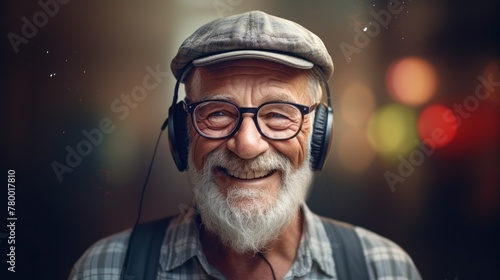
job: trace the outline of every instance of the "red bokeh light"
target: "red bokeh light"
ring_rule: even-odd
[[[421,113],[418,119],[417,129],[420,139],[428,144],[432,145],[436,148],[445,146],[451,142],[455,138],[457,131],[457,120],[452,110],[445,106],[435,104],[437,105],[431,105],[425,108]]]

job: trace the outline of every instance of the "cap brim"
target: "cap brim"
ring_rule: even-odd
[[[255,50],[236,50],[238,51],[233,51],[221,53],[200,58],[193,60],[192,64],[195,66],[206,66],[227,61],[235,60],[240,59],[260,59],[278,63],[291,67],[301,69],[309,69],[313,68],[314,64],[312,62],[296,57],[280,53],[271,52],[267,51]]]

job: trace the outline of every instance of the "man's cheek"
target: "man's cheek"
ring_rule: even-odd
[[[195,167],[197,171],[201,171],[205,165],[207,160],[207,157],[203,154],[202,154],[195,149],[192,155],[193,157],[193,161],[195,165]]]
[[[213,151],[219,148],[225,142],[222,140],[212,140],[206,139],[198,135],[194,135],[191,139],[193,139],[191,145],[192,152],[191,155],[193,157],[192,161],[195,163],[195,168],[199,171],[203,169],[207,160],[208,155]]]
[[[201,147],[199,141],[199,137],[191,135],[191,139],[192,139],[189,147],[190,151],[189,156],[191,156],[191,162],[193,163],[196,170],[199,171],[201,170],[203,166],[204,158],[201,153]]]
[[[304,153],[306,152],[302,146],[301,146],[299,141],[300,135],[289,140],[276,142],[274,145],[278,152],[282,153],[291,163],[294,169],[297,169],[305,158]]]

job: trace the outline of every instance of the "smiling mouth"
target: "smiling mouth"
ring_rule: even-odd
[[[275,170],[270,170],[248,171],[232,171],[218,165],[217,170],[230,177],[237,179],[243,180],[247,180],[258,179],[268,177],[275,173],[277,171]]]

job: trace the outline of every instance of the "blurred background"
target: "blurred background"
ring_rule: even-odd
[[[325,170],[317,174],[307,203],[316,213],[362,226],[394,240],[412,256],[424,279],[500,279],[500,222],[500,2],[492,0],[462,1],[405,0],[388,2],[375,0],[337,1],[285,1],[225,0],[129,1],[42,0],[38,1],[2,1],[2,86],[1,90],[2,136],[2,171],[7,178],[8,170],[16,170],[16,274],[8,272],[6,279],[66,279],[73,264],[87,247],[102,237],[132,227],[138,210],[140,193],[158,134],[170,106],[175,80],[170,72],[170,62],[182,41],[204,23],[217,18],[256,9],[295,21],[322,37],[334,61],[336,71],[329,83],[335,113],[334,140]],[[171,157],[166,133],[162,137],[144,201],[142,222],[180,212],[192,199],[185,174],[178,172]],[[6,258],[8,229],[2,225],[0,229],[0,273],[7,272]],[[0,192],[1,204],[8,205],[6,188]],[[1,225],[6,221],[7,212],[5,208],[0,211]]]

